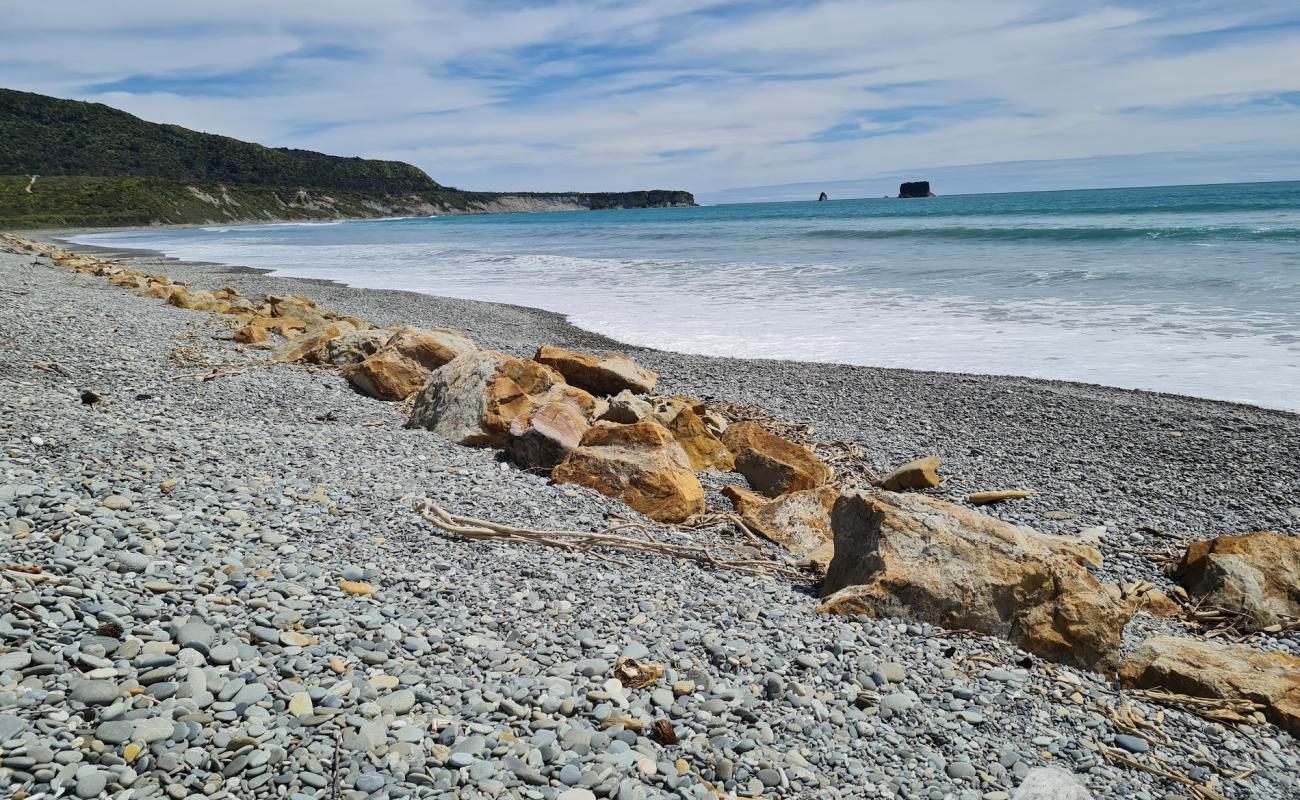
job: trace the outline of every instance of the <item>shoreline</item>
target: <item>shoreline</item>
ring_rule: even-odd
[[[260,800],[286,796],[351,800],[461,795],[555,800],[712,798],[705,783],[744,797],[849,799],[950,796],[968,800],[1006,800],[1042,766],[1065,768],[1099,800],[1182,791],[1136,763],[1214,784],[1228,800],[1292,797],[1300,772],[1293,736],[1276,727],[1215,722],[1116,688],[1101,675],[1032,657],[1001,639],[886,618],[820,615],[812,586],[648,554],[623,557],[441,535],[411,509],[423,497],[456,514],[539,530],[599,530],[630,515],[623,503],[513,467],[494,450],[459,446],[429,431],[407,429],[401,408],[356,393],[331,369],[264,362],[264,353],[228,342],[229,324],[28,256],[0,255],[0,328],[12,343],[0,357],[6,447],[0,455],[0,510],[9,516],[2,560],[45,570],[16,601],[35,612],[0,614],[0,685],[16,699],[0,716],[0,740],[27,739],[0,767],[0,789],[76,784],[80,797],[108,784],[149,798],[187,791]],[[962,502],[968,491],[1025,487],[1033,497],[984,508],[988,515],[1093,542],[1104,557],[1098,579],[1172,586],[1149,550],[1261,527],[1299,533],[1300,417],[1251,407],[1077,384],[789,362],[713,358],[618,347],[660,375],[662,392],[757,404],[783,421],[814,424],[819,439],[858,443],[877,471],[934,451],[942,457],[944,482],[932,495]],[[478,345],[529,356],[540,343],[587,349],[617,346],[548,311],[270,275],[263,270],[138,257],[132,263],[206,290],[232,285],[248,296],[305,293],[325,308],[386,322],[465,329]],[[1138,613],[1123,632],[1126,652],[1152,635],[1188,635],[1183,623]],[[612,679],[623,656],[666,670],[658,684],[637,689]],[[723,541],[725,531],[655,528],[655,536],[687,545]],[[1255,636],[1254,647],[1300,656],[1300,631]],[[718,490],[743,478],[718,473],[700,475],[711,510],[727,507]],[[650,732],[666,719],[677,742],[668,745]],[[1121,722],[1115,711],[1159,723],[1152,729]],[[54,763],[54,750],[83,753],[75,764]],[[78,735],[105,745],[78,750]]]
[[[989,513],[1053,533],[1075,534],[1079,529],[1100,526],[1176,530],[1193,539],[1260,529],[1300,533],[1300,463],[1279,454],[1300,451],[1300,414],[1239,403],[1066,381],[766,359],[745,359],[676,353],[630,344],[572,325],[563,314],[533,307],[447,297],[406,290],[364,289],[324,279],[277,276],[260,268],[180,260],[162,255],[67,243],[71,248],[103,256],[118,253],[203,289],[231,285],[247,296],[307,294],[322,306],[360,317],[382,327],[397,323],[464,330],[478,345],[528,359],[542,343],[583,351],[618,350],[661,375],[660,392],[760,406],[779,419],[812,425],[823,439],[858,443],[880,474],[926,453],[937,453],[955,478],[946,482],[939,495],[956,500],[964,493],[1004,485],[1032,489],[1035,497]],[[1215,520],[1204,516],[1226,491],[1239,500],[1232,511]],[[1089,508],[1087,514],[1064,521],[1041,518],[1043,512],[1072,507]],[[1244,502],[1271,485],[1283,489],[1266,502]],[[1109,581],[1151,576],[1145,570],[1107,574]],[[1141,492],[1127,491],[1134,470],[1145,476]],[[1162,494],[1145,487],[1152,480],[1164,486]]]
[[[947,376],[957,379],[974,378],[981,379],[1027,381],[1050,386],[1105,393],[1136,394],[1197,403],[1212,403],[1224,406],[1290,415],[1300,420],[1300,411],[1251,403],[1148,389],[1137,389],[1083,381],[1036,377],[1011,373],[986,373],[949,371],[777,358],[769,359],[671,351],[621,340],[615,337],[585,328],[571,322],[567,314],[534,306],[459,298],[406,289],[374,289],[331,279],[275,274],[279,270],[209,261],[190,261],[176,258],[149,248],[110,247],[74,242],[66,237],[82,234],[95,234],[123,230],[148,229],[143,226],[136,228],[79,229],[14,232],[55,242],[72,252],[147,259],[152,263],[189,265],[236,273],[273,276],[279,280],[293,281],[312,286],[326,285],[357,292],[378,292],[436,298],[443,301],[474,303],[526,311],[551,317],[574,332],[577,338],[606,343],[596,346],[733,362],[781,362],[814,368],[841,369],[859,369],[922,376]],[[168,227],[209,227],[205,225],[177,225]]]

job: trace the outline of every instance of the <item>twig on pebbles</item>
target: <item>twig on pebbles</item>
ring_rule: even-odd
[[[1107,760],[1175,782],[1186,787],[1194,800],[1226,800],[1226,798],[1209,786],[1195,781],[1189,778],[1139,761],[1110,748],[1100,748],[1100,752]]]
[[[56,361],[37,361],[33,363],[34,367],[43,371],[52,372],[67,378],[73,377],[69,371]]]
[[[245,367],[231,369],[214,369],[205,373],[195,373],[178,375],[171,378],[172,381],[189,380],[197,380],[205,382],[220,378],[245,374],[249,370]]]
[[[342,731],[340,729],[336,731],[333,754],[332,765],[332,777],[331,800],[337,800],[339,788],[339,774]]]

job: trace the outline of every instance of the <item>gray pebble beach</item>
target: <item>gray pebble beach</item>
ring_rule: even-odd
[[[219,318],[166,305],[31,256],[0,253],[0,560],[7,569],[0,609],[0,795],[95,798],[347,798],[896,798],[1008,800],[1033,768],[1058,767],[1074,774],[1095,798],[1189,798],[1188,787],[1157,772],[1212,785],[1226,799],[1300,797],[1300,746],[1276,726],[1225,724],[1134,698],[1121,701],[1152,725],[1138,738],[1107,716],[1123,694],[1098,674],[1045,663],[998,639],[880,618],[818,616],[816,588],[637,553],[608,556],[458,539],[432,528],[411,507],[424,496],[455,513],[539,529],[597,529],[635,514],[619,502],[509,466],[495,450],[460,447],[426,431],[406,430],[398,407],[361,396],[331,370],[257,363],[265,354],[212,337],[230,332]],[[1094,541],[1105,556],[1098,578],[1171,587],[1149,552],[1171,552],[1186,540],[1254,530],[1300,533],[1300,415],[1185,397],[1028,379],[684,355],[626,346],[576,328],[549,311],[271,276],[259,271],[73,246],[206,289],[232,286],[245,295],[296,294],[375,323],[460,328],[480,345],[527,357],[541,344],[623,352],[662,375],[659,391],[759,405],[780,419],[814,425],[820,439],[856,442],[879,472],[931,452],[943,458],[945,481],[937,495],[956,501],[976,490],[1026,488],[1033,497],[987,508],[1000,518]],[[642,690],[621,686],[612,670],[621,655],[664,667],[664,678]],[[1130,644],[1179,624],[1139,614],[1125,635]],[[1255,636],[1252,645],[1300,655],[1300,632]],[[669,720],[678,742],[663,745],[649,735],[655,720]],[[717,494],[734,474],[705,482],[711,508],[730,508]],[[249,369],[213,380],[192,379],[216,365]],[[344,580],[373,585],[373,596],[342,591]],[[1155,771],[1123,764],[1116,752]]]

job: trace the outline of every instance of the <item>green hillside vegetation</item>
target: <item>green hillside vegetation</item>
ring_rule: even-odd
[[[327,219],[481,212],[506,197],[576,204],[592,210],[694,204],[690,193],[677,191],[650,191],[619,193],[516,193],[468,192],[440,185],[417,167],[402,162],[332,156],[305,150],[269,147],[171,125],[151,123],[105,105],[60,99],[0,88],[0,227],[22,228]],[[28,193],[29,175],[40,175]]]

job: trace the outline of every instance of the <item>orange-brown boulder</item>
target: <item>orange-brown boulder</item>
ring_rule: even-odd
[[[826,487],[789,493],[773,499],[740,487],[728,486],[721,493],[729,499],[747,527],[794,554],[822,564],[829,564],[834,552],[833,537],[831,529],[831,511],[838,496],[838,491]]]
[[[731,472],[734,467],[734,458],[729,449],[710,431],[701,415],[691,408],[686,408],[677,413],[666,427],[684,450],[694,470],[699,471],[712,470],[722,472]]]
[[[1193,596],[1238,615],[1238,622],[1247,629],[1258,630],[1300,618],[1300,538],[1273,532],[1259,531],[1236,536],[1225,536],[1190,543],[1181,559],[1170,567],[1169,574]]]
[[[459,356],[431,373],[424,387],[418,394],[407,424],[408,428],[427,428],[459,444],[500,447],[504,446],[512,422],[520,416],[530,414],[545,403],[558,397],[582,398],[594,405],[594,399],[574,387],[565,385],[561,376],[550,368],[533,361],[515,358],[500,352],[488,350],[475,350]]]
[[[232,340],[239,343],[248,344],[264,343],[268,337],[266,328],[248,325],[237,329],[232,336]]]
[[[704,511],[704,493],[685,453],[670,433],[657,423],[649,420],[629,425],[601,422],[590,428],[582,438],[580,446],[551,472],[554,482],[585,486],[607,496],[618,498],[634,509],[660,522],[681,522]]]
[[[1262,651],[1246,645],[1221,643],[1173,637],[1153,637],[1143,642],[1124,661],[1120,675],[1124,685],[1131,688],[1157,689],[1204,698],[1235,700],[1243,699],[1262,704],[1264,716],[1293,735],[1300,735],[1300,658],[1284,653]]]
[[[1122,631],[1134,612],[1116,587],[1100,583],[1070,553],[1061,551],[1051,538],[970,509],[918,494],[874,491],[846,493],[835,502],[831,518],[835,551],[822,588],[824,612],[901,618],[998,636],[1044,658],[1113,674],[1118,666]]]
[[[941,464],[940,459],[936,456],[928,456],[902,465],[881,479],[881,487],[890,491],[900,491],[926,489],[938,487],[941,483],[937,470]]]
[[[735,457],[735,470],[745,476],[753,489],[770,497],[775,497],[788,492],[815,488],[829,482],[832,472],[811,450],[772,434],[756,422],[746,421],[729,426],[723,434],[722,441]]]
[[[541,346],[533,359],[557,370],[569,384],[576,386],[596,395],[615,395],[625,390],[637,393],[646,393],[652,390],[658,378],[657,374],[640,366],[625,356],[612,352],[599,356],[552,346]]]
[[[384,400],[401,400],[422,389],[432,371],[450,362],[458,356],[476,349],[472,341],[461,332],[444,328],[426,329],[403,327],[392,333],[382,347],[373,354],[342,371],[342,376],[365,394]]]

